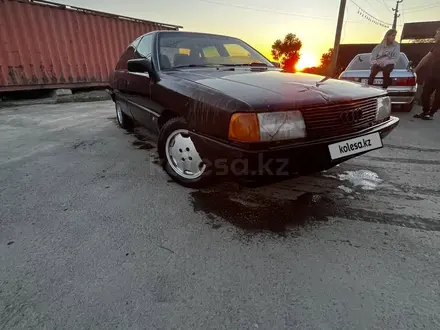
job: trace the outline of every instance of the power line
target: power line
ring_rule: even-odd
[[[381,20],[372,15],[366,11],[355,2],[353,0],[349,0],[358,8],[358,14],[365,18],[371,22],[377,25],[379,25],[383,27],[389,27],[391,24]]]
[[[438,3],[430,3],[432,4],[427,4],[409,7],[406,7],[405,11],[416,9],[428,7],[431,7],[440,6],[440,4]]]
[[[386,0],[382,0],[382,2],[386,9],[390,12],[391,12],[390,8],[388,6],[385,1]]]
[[[374,0],[385,7],[387,11],[391,12],[390,8],[388,6],[385,1],[386,0]]]
[[[375,12],[376,8],[374,7],[370,1],[371,0],[365,0],[371,9]]]
[[[201,2],[225,6],[238,8],[247,10],[251,10],[276,14],[290,16],[295,17],[299,17],[309,19],[325,20],[330,21],[335,21],[335,19],[331,17],[325,17],[309,15],[284,12],[261,8],[234,4],[212,0],[198,0]],[[365,22],[356,21],[345,20],[346,23],[359,24],[369,24]]]
[[[408,10],[404,11],[407,13],[411,13],[427,10],[438,7],[440,6],[440,4],[432,4],[432,5],[425,7],[419,7],[418,9]]]
[[[296,14],[278,11],[260,8],[234,4],[230,3],[221,2],[212,0],[200,0],[198,1],[214,4],[226,6],[239,8],[242,9],[252,10],[256,11],[267,12],[284,15],[289,16],[299,17],[313,19],[330,20],[334,21],[334,18],[326,17],[315,16],[302,14]]]

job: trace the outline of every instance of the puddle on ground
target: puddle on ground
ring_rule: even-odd
[[[325,222],[330,218],[339,218],[427,230],[440,231],[440,223],[430,216],[424,215],[405,214],[404,211],[396,211],[393,203],[384,208],[375,208],[374,200],[368,201],[368,195],[377,190],[381,191],[385,200],[395,192],[405,191],[404,187],[395,187],[387,183],[375,172],[363,169],[359,170],[342,171],[339,173],[330,171],[315,178],[317,182],[311,182],[313,179],[276,186],[272,186],[272,190],[245,188],[233,185],[220,185],[210,189],[195,191],[191,193],[193,207],[195,212],[203,212],[209,218],[208,222],[215,230],[221,227],[227,222],[245,231],[245,235],[263,232],[274,232],[279,235],[292,234],[300,227],[316,226]],[[320,183],[323,177],[332,178],[333,184],[325,180]],[[415,199],[421,197],[414,193],[407,198]],[[400,193],[398,197],[403,198]]]
[[[88,141],[84,140],[82,141],[78,141],[73,144],[73,149],[75,150],[79,149],[84,150],[89,149],[94,146],[98,144],[103,144],[103,145],[107,144],[107,141],[96,140],[92,140]]]
[[[348,187],[341,185],[337,187],[339,188],[337,189],[343,190],[341,191],[345,191],[344,192],[349,194],[353,192],[353,190]]]
[[[135,131],[133,132],[127,132],[124,134],[133,136],[137,139],[133,141],[132,144],[136,149],[146,150],[150,150],[155,148],[155,146],[149,141],[148,137],[139,133]]]
[[[146,150],[150,150],[155,148],[155,147],[152,143],[148,142],[148,137],[139,133],[139,128],[135,127],[134,131],[132,132],[128,131],[127,130],[125,134],[134,136],[137,140],[133,141],[132,144],[136,149]],[[113,121],[117,126],[118,124],[116,118],[117,117],[109,117],[106,119]]]
[[[289,229],[292,229],[296,227],[310,225],[316,222],[326,222],[330,216],[335,216],[340,208],[334,201],[327,197],[318,194],[310,193],[305,193],[294,200],[271,199],[260,196],[243,197],[233,193],[225,191],[201,191],[191,192],[192,201],[195,212],[203,212],[212,218],[213,215],[226,220],[235,226],[245,230],[254,232],[269,231],[277,233],[282,233]],[[213,226],[220,227],[215,222]]]
[[[161,163],[158,155],[156,154],[158,153],[154,153],[150,154],[150,161],[154,164],[160,166],[161,166]]]
[[[150,150],[155,148],[152,144],[145,141],[136,140],[132,142],[132,145],[137,149],[146,150]]]
[[[386,186],[388,187],[390,185],[384,185],[383,180],[379,177],[377,173],[367,170],[359,170],[355,171],[346,171],[341,174],[322,174],[322,176],[327,178],[336,179],[340,181],[345,181],[350,187],[343,185],[337,187],[347,193],[352,193],[353,190],[360,189],[366,191],[372,191],[378,189],[379,187]]]
[[[440,223],[436,220],[420,216],[390,213],[394,208],[389,207],[388,211],[355,207],[351,203],[354,197],[348,194],[338,199],[336,193],[326,195],[307,192],[301,195],[295,200],[270,198],[255,194],[246,194],[224,190],[205,191],[201,190],[191,193],[193,207],[195,212],[203,212],[209,219],[208,223],[215,229],[222,228],[222,222],[226,221],[239,228],[245,230],[245,234],[252,234],[264,232],[273,232],[283,236],[288,233],[294,233],[299,227],[308,227],[324,223],[331,217],[338,217],[353,220],[394,225],[425,230],[440,231]]]
[[[339,180],[344,181],[348,181],[352,186],[356,188],[358,187],[363,190],[376,190],[383,181],[384,180],[380,179],[377,173],[367,170],[359,170],[357,171],[345,171],[344,174],[338,174]]]

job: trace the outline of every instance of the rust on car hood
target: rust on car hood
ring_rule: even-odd
[[[276,70],[268,70],[255,72],[247,68],[222,69],[210,69],[195,69],[174,71],[167,74],[178,78],[188,80],[215,90],[223,94],[246,103],[254,110],[283,109],[302,108],[310,106],[344,102],[386,95],[386,93],[380,89],[359,84],[335,79],[326,79],[322,76],[299,73],[288,73]]]

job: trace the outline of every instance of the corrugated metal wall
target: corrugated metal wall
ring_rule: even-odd
[[[145,21],[99,12],[42,1],[12,0],[0,0],[0,92],[46,88],[72,88],[102,86],[107,84],[109,73],[115,66],[119,57],[129,43],[142,34],[155,30],[179,29],[179,27],[165,24]]]

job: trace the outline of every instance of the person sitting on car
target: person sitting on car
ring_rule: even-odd
[[[370,74],[368,82],[369,85],[373,85],[373,82],[376,76],[379,72],[383,72],[383,88],[386,89],[391,85],[391,80],[390,76],[393,69],[399,58],[400,54],[400,45],[395,40],[396,35],[397,31],[393,29],[389,29],[386,33],[382,42],[373,49],[370,60],[372,65]]]
[[[427,120],[433,119],[433,115],[440,109],[440,28],[436,30],[435,39],[435,43],[428,54],[421,60],[414,70],[418,74],[424,69],[428,69],[426,77],[424,80],[423,89],[421,97],[423,112],[413,116],[416,118],[421,118]],[[435,93],[434,101],[431,107],[431,98],[434,91]]]

